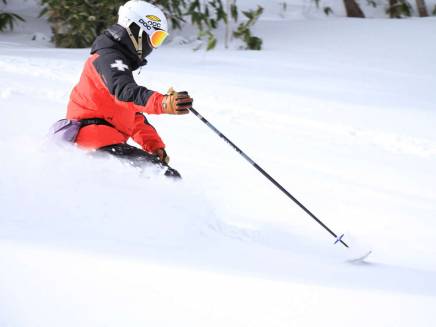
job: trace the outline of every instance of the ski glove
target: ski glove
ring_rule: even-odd
[[[162,148],[157,150],[154,153],[160,160],[161,161],[167,165],[169,164],[170,158],[167,154],[165,150],[165,149]]]
[[[176,92],[173,88],[169,88],[168,93],[164,97],[162,104],[163,112],[169,114],[176,114],[176,115],[189,113],[189,109],[192,108],[193,99],[189,96],[188,92],[184,91],[180,92]]]

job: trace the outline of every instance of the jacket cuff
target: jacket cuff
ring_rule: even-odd
[[[147,152],[152,154],[153,153],[159,149],[165,149],[165,144],[161,141],[152,141],[154,142],[149,142],[143,146],[143,150]]]
[[[160,92],[154,92],[147,102],[145,112],[147,113],[162,114],[163,112],[162,102],[164,98],[164,95],[159,93]]]

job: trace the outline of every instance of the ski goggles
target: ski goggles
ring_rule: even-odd
[[[156,30],[149,36],[150,42],[153,48],[156,48],[160,46],[168,36],[168,33],[162,30]]]

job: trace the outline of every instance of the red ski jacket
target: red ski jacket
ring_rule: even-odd
[[[110,123],[113,127],[105,125],[89,125],[81,128],[77,137],[76,142],[79,146],[94,149],[113,144],[125,143],[130,137],[146,151],[152,153],[158,149],[166,147],[153,126],[149,124],[143,113],[154,114],[161,114],[163,95],[136,84],[132,72],[145,63],[140,62],[123,29],[119,25],[115,25],[97,38],[91,51],[91,55],[86,62],[79,82],[74,88],[71,94],[67,112],[67,118],[80,120],[94,118],[101,118]]]

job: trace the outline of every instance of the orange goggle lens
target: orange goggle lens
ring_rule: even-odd
[[[159,47],[164,41],[168,35],[168,33],[162,30],[157,30],[151,35],[150,39],[151,45],[155,48]]]

